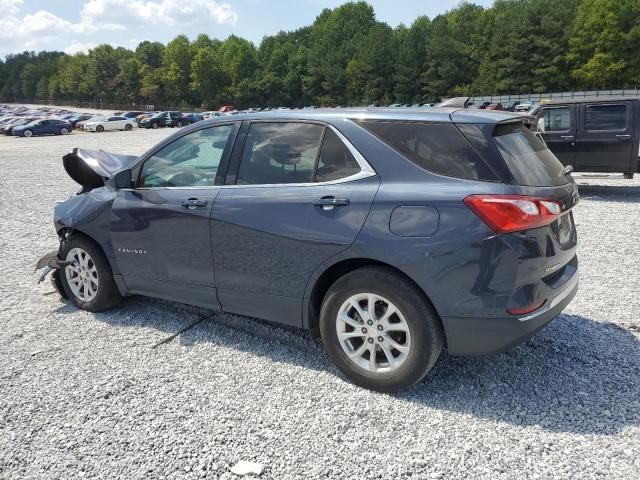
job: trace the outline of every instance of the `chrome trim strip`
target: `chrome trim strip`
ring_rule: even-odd
[[[217,188],[231,189],[236,188],[254,188],[258,187],[262,188],[271,187],[304,187],[330,185],[340,184],[359,180],[378,175],[375,171],[361,154],[345,136],[332,125],[328,124],[321,124],[333,131],[346,146],[360,167],[360,171],[350,176],[334,180],[322,182],[286,183],[274,184],[258,184],[236,185],[225,185],[186,187],[139,187],[134,190],[174,189],[194,189]]]

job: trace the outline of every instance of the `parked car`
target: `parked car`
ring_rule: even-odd
[[[205,120],[226,115],[225,113],[218,111],[206,111],[201,114],[204,120]]]
[[[161,112],[141,120],[139,124],[140,128],[151,128],[155,129],[161,127],[181,127],[185,124],[182,119],[183,115],[181,112],[173,111],[168,111],[164,112]]]
[[[628,97],[598,97],[584,98],[576,99],[564,99],[553,100],[537,107],[530,114],[534,116],[532,128],[541,134],[549,148],[564,165],[571,166],[575,171],[596,172],[623,172],[625,177],[631,179],[635,173],[640,172],[640,98]]]
[[[514,111],[519,112],[526,112],[532,109],[535,105],[533,102],[527,101],[528,102],[524,102],[520,103],[514,107]]]
[[[128,119],[130,119],[135,120],[139,115],[144,114],[149,112],[135,111],[128,111],[130,112],[125,112],[120,114],[120,116],[122,116]]]
[[[184,114],[182,117],[181,122],[183,126],[191,125],[192,124],[203,120],[203,116],[201,114],[195,113],[190,113],[188,114]]]
[[[75,125],[75,129],[80,130],[84,130],[84,127],[86,123],[91,122],[95,122],[104,120],[106,117],[103,115],[94,115],[88,119],[77,121]]]
[[[500,103],[491,103],[484,108],[487,110],[495,110],[499,111],[504,110],[504,108],[502,104]]]
[[[22,117],[6,124],[0,125],[0,133],[5,134],[3,135],[9,136],[13,135],[13,128],[16,127],[26,125],[34,121],[40,119],[37,117]]]
[[[137,124],[135,120],[121,116],[109,116],[101,119],[89,121],[84,124],[84,130],[87,131],[98,132],[122,130],[127,131],[131,131]]]
[[[75,115],[68,119],[69,123],[73,126],[71,127],[75,129],[78,122],[80,122],[88,120],[96,116],[92,114],[78,114],[80,115]]]
[[[11,130],[13,135],[27,137],[43,135],[65,135],[73,131],[71,123],[64,120],[56,119],[39,119],[41,120],[36,120],[25,125],[15,127]]]
[[[236,107],[232,105],[224,105],[219,108],[219,112],[225,113],[228,112],[235,111],[236,109]]]
[[[510,113],[432,108],[423,110],[339,110],[249,114],[203,121],[181,130],[139,157],[76,149],[64,157],[64,168],[82,187],[82,193],[56,205],[53,216],[61,247],[37,262],[54,270],[53,285],[77,307],[92,312],[115,307],[126,294],[148,295],[306,328],[319,333],[329,355],[346,377],[358,385],[389,393],[419,382],[434,365],[446,343],[449,355],[473,355],[505,350],[531,337],[565,308],[577,291],[577,241],[572,209],[579,199],[576,184],[541,140],[522,124],[522,117]]]
[[[516,101],[511,101],[509,102],[508,102],[503,105],[505,111],[509,111],[511,112],[515,111],[515,107],[520,103]]]

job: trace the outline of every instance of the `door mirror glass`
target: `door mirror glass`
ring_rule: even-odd
[[[215,185],[215,181],[222,156],[230,135],[233,129],[233,125],[221,125],[195,131],[177,139],[164,147],[145,161],[142,168],[138,184],[141,187],[203,187]]]
[[[132,178],[131,171],[128,169],[119,172],[114,176],[116,187],[119,189],[131,188]]]

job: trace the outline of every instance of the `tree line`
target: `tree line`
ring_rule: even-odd
[[[395,28],[376,20],[374,9],[364,1],[348,3],[334,9],[324,9],[310,26],[265,37],[258,46],[235,35],[221,41],[202,34],[192,41],[182,34],[167,43],[143,41],[133,50],[103,44],[85,53],[70,55],[60,52],[26,52],[8,55],[0,64],[0,101],[41,99],[213,107],[229,102],[240,107],[254,106],[353,105],[380,103],[431,101],[447,96],[537,92],[601,88],[634,88],[640,81],[640,2],[636,0],[498,0],[489,9],[465,2],[436,18],[419,17],[409,26],[401,25]]]

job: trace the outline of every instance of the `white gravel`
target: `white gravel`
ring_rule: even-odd
[[[58,246],[51,221],[54,202],[75,193],[77,187],[62,170],[61,156],[75,146],[140,154],[173,130],[137,131],[99,134],[74,133],[66,137],[0,138],[0,259],[0,478],[236,478],[229,469],[242,460],[265,465],[260,478],[286,479],[383,478],[493,478],[639,478],[640,459],[640,177],[632,181],[580,177],[582,200],[575,212],[580,238],[581,290],[566,312],[528,343],[506,354],[480,358],[441,358],[431,376],[413,390],[394,396],[374,393],[349,385],[329,362],[318,340],[303,332],[231,315],[217,315],[154,350],[151,346],[209,312],[179,304],[135,297],[116,310],[99,314],[82,313],[57,297],[48,283],[36,286],[33,268],[37,258]]]

